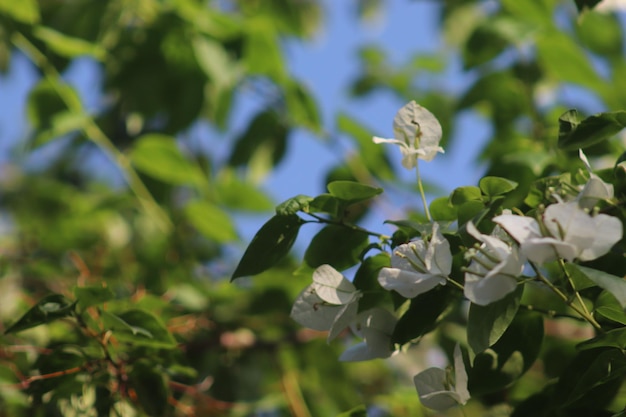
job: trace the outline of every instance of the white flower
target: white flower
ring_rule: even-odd
[[[525,260],[519,254],[517,248],[496,237],[482,234],[477,229],[471,221],[467,223],[467,232],[481,242],[482,244],[472,257],[472,261],[465,274],[464,295],[472,302],[479,305],[487,305],[504,297],[515,290],[517,283],[516,279],[522,272]],[[499,230],[495,229],[493,234],[497,234]]]
[[[329,331],[328,342],[333,339],[356,319],[358,308],[358,300],[362,294],[344,276],[329,265],[322,265],[313,272],[313,283],[304,290],[296,300],[290,315],[295,321],[304,326],[318,331]]]
[[[414,377],[414,381],[420,400],[424,406],[439,411],[444,411],[458,404],[465,405],[470,398],[470,394],[467,387],[468,379],[459,345],[457,344],[454,351],[454,379],[451,381],[451,374],[442,369],[438,368],[430,368],[418,374]]]
[[[438,223],[432,223],[432,237],[428,242],[424,239],[407,243],[399,246],[395,249],[391,258],[391,267],[382,268],[379,273],[378,280],[381,286],[388,290],[394,290],[406,298],[413,298],[432,289],[438,285],[445,285],[447,276],[451,273],[452,257],[449,244],[440,232]]]
[[[429,111],[415,102],[411,101],[399,110],[394,119],[393,125],[394,139],[388,139],[377,137],[373,137],[373,141],[378,144],[383,143],[399,144],[403,156],[402,161],[403,166],[408,169],[414,168],[417,164],[417,158],[427,161],[432,160],[438,152],[445,152],[439,145],[442,135],[442,128],[435,116]]]
[[[342,353],[338,360],[345,361],[361,361],[379,358],[386,358],[392,355],[394,352],[391,345],[391,337],[398,319],[390,312],[381,308],[374,308],[360,314],[353,326],[355,333],[361,336],[364,340],[363,342],[352,346]]]
[[[521,252],[530,260],[539,264],[561,258],[570,261],[576,258],[585,261],[593,260],[607,253],[615,243],[621,239],[623,231],[621,221],[614,217],[603,214],[592,216],[581,208],[577,201],[553,204],[547,207],[542,217],[543,233],[542,228],[536,220],[528,217],[507,214],[496,217],[492,220],[508,232],[520,245]]]
[[[586,209],[592,209],[599,200],[611,199],[614,195],[613,185],[605,182],[597,175],[593,173],[589,162],[582,150],[579,150],[579,156],[585,165],[590,176],[589,180],[587,182],[578,196],[577,199],[581,208]]]

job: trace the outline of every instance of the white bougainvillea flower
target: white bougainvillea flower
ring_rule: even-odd
[[[430,241],[423,239],[411,242],[398,246],[394,251],[391,258],[391,267],[382,268],[377,279],[383,288],[396,291],[405,298],[413,298],[432,289],[438,285],[445,285],[452,266],[452,256],[448,242],[441,234],[438,223],[433,223]]]
[[[607,253],[615,243],[622,238],[623,230],[621,221],[614,217],[603,214],[592,216],[580,207],[577,201],[553,204],[547,207],[542,217],[542,229],[536,220],[528,217],[507,214],[496,217],[492,220],[508,232],[520,245],[520,252],[530,260],[539,264],[561,258],[570,261],[577,258],[583,261],[593,260]]]
[[[379,358],[386,358],[390,356],[394,353],[391,342],[391,337],[398,319],[390,312],[381,308],[374,308],[359,314],[357,319],[352,326],[355,333],[364,339],[363,342],[352,346],[342,353],[338,360],[345,361],[362,361]]]
[[[592,209],[598,201],[614,198],[614,190],[613,185],[605,182],[597,175],[593,173],[591,166],[586,156],[581,149],[579,151],[579,156],[585,165],[589,173],[590,177],[577,197],[580,207],[586,209]]]
[[[329,331],[328,342],[333,339],[356,319],[358,308],[358,301],[361,296],[361,292],[339,272],[329,265],[322,265],[313,272],[313,284],[304,289],[296,300],[294,304],[290,315],[296,322],[305,327],[320,331]]]
[[[470,220],[466,227],[468,233],[482,243],[479,249],[473,251],[472,260],[465,275],[464,295],[472,302],[479,305],[487,305],[504,297],[515,290],[517,283],[516,279],[522,272],[525,260],[520,255],[517,247],[497,238],[498,230],[494,230],[494,235],[489,236],[480,233]]]
[[[445,151],[439,145],[442,135],[442,129],[440,124],[434,115],[429,111],[415,102],[411,101],[399,110],[395,116],[393,124],[394,138],[388,139],[377,137],[373,137],[373,141],[378,144],[383,143],[399,144],[403,156],[402,161],[403,166],[408,169],[414,168],[417,164],[417,158],[427,161],[432,160],[439,152],[443,153]]]
[[[438,368],[429,368],[418,374],[414,378],[414,383],[418,393],[420,400],[424,406],[439,411],[444,411],[456,405],[465,405],[470,398],[470,394],[467,387],[468,379],[459,345],[457,344],[454,351],[454,377],[452,378],[451,372]]]

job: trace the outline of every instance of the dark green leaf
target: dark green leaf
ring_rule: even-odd
[[[353,181],[334,181],[329,183],[327,187],[331,195],[345,201],[349,204],[352,204],[370,199],[377,195],[381,194],[383,190],[377,187],[373,187]]]
[[[475,356],[472,368],[468,370],[469,380],[469,389],[472,395],[480,395],[499,390],[515,381],[529,369],[536,359],[540,350],[544,333],[542,316],[537,313],[519,309],[517,314],[507,329],[498,341],[490,348]]]
[[[175,339],[161,320],[151,313],[147,311],[139,309],[132,309],[119,314],[115,314],[104,311],[102,314],[103,321],[108,330],[111,330],[116,339],[122,342],[126,342],[132,345],[166,349],[174,349],[177,345]]]
[[[517,188],[518,184],[516,182],[505,179],[500,177],[486,176],[481,179],[479,183],[480,190],[487,196],[492,197],[500,195],[505,194]]]
[[[299,211],[308,212],[309,204],[313,199],[312,197],[301,194],[284,201],[276,207],[276,214],[281,216],[290,215],[294,215]]]
[[[523,291],[523,286],[520,285],[514,292],[509,294],[502,299],[485,306],[470,304],[467,329],[467,336],[468,342],[474,353],[480,353],[497,342],[504,333],[514,318],[518,310],[520,301]]]
[[[559,132],[558,145],[561,149],[570,150],[583,149],[593,145],[597,144],[614,136],[622,130],[626,125],[626,111],[620,111],[601,113],[588,117],[581,121],[579,121],[577,110],[570,110],[559,117]]]
[[[382,253],[377,255],[364,259],[355,274],[353,283],[357,289],[361,291],[363,295],[358,304],[360,312],[378,306],[390,300],[390,292],[383,289],[377,280],[380,269],[390,265],[390,256]]]
[[[78,305],[82,311],[91,306],[104,303],[113,299],[115,296],[113,292],[110,288],[101,286],[88,286],[86,287],[75,287],[73,292]]]
[[[588,394],[595,388],[617,378],[623,378],[626,373],[626,359],[622,350],[613,348],[597,351],[583,351],[579,353],[561,376],[557,384],[555,394],[561,404],[566,406],[575,402]]]
[[[360,231],[341,226],[334,225],[330,225],[325,227],[315,235],[305,253],[304,258],[305,263],[311,268],[315,268],[323,264],[329,264],[339,271],[344,270],[358,263],[359,261],[359,256],[369,243],[368,235]]]
[[[343,212],[345,208],[345,203],[341,201],[336,197],[329,194],[322,194],[317,196],[310,202],[309,209],[310,212],[314,213],[318,212],[330,214],[332,218],[338,218],[342,217]]]
[[[5,334],[13,333],[21,331],[44,324],[49,323],[60,318],[67,317],[73,315],[76,302],[71,301],[61,294],[50,294],[40,300],[19,319],[5,330]]]
[[[256,234],[249,245],[232,276],[231,281],[240,277],[259,274],[275,265],[287,254],[293,245],[298,234],[299,229],[303,222],[296,214],[283,216],[277,215],[266,222]]]
[[[421,337],[435,328],[438,319],[449,307],[456,296],[456,292],[448,286],[438,286],[438,287],[426,293],[421,294],[411,300],[409,308],[399,319],[393,332],[391,339],[392,343],[403,344]]]
[[[166,386],[163,374],[156,368],[156,364],[147,359],[141,359],[133,363],[132,368],[128,376],[129,380],[129,384],[134,390],[138,400],[146,414],[150,416],[162,416],[167,414],[169,391]]]
[[[584,12],[588,9],[593,9],[596,5],[602,1],[603,0],[575,0],[576,5],[580,14]]]
[[[596,298],[594,305],[594,313],[614,322],[626,325],[626,313],[624,309],[613,295],[609,292],[605,290]]]
[[[615,329],[599,335],[594,338],[581,343],[577,346],[580,350],[584,350],[600,348],[605,347],[615,347],[621,349],[626,349],[626,327],[621,328]]]

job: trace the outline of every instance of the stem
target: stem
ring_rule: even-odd
[[[456,281],[448,277],[446,277],[446,281],[451,284],[458,289],[459,289],[464,292],[464,286]]]
[[[529,262],[531,266],[535,272],[538,280],[542,282],[550,288],[555,294],[561,298],[564,303],[578,313],[581,317],[592,325],[598,332],[603,332],[601,326],[589,312],[580,308],[576,305],[558,288],[544,276],[534,262]]]
[[[172,230],[174,226],[169,217],[155,200],[132,166],[128,157],[120,151],[100,128],[91,116],[85,115],[84,124],[82,130],[87,138],[102,150],[121,170],[129,187],[138,199],[140,204],[147,213],[156,219],[159,227],[166,233]],[[17,47],[28,55],[31,59],[42,71],[45,78],[49,80],[51,84],[70,112],[83,115],[84,110],[75,97],[71,95],[67,89],[60,88],[59,82],[62,78],[56,69],[50,63],[45,55],[21,33],[17,32],[13,34],[12,41]]]
[[[584,318],[563,313],[559,313],[553,310],[547,310],[540,308],[538,308],[532,305],[523,305],[523,304],[519,306],[529,311],[535,311],[543,314],[551,318],[566,318],[578,321],[586,322]]]
[[[564,263],[563,259],[559,258],[558,261],[559,264],[564,273],[567,278],[568,282],[572,288],[577,299],[582,309],[587,313],[585,314],[591,315],[589,311],[580,294],[575,288],[573,280],[571,276],[565,267],[565,263]]]
[[[432,219],[429,210],[421,178],[419,171],[419,165],[417,159],[416,162],[416,175],[418,187],[424,208],[425,214],[429,222],[432,222]]]
[[[370,231],[359,226],[350,223],[346,223],[342,221],[338,221],[325,218],[317,215],[313,213],[305,213],[317,220],[318,221],[313,223],[323,223],[327,224],[340,226],[345,227],[352,230],[364,233],[368,235],[377,237],[381,240],[385,241],[391,239],[391,236],[386,235]]]

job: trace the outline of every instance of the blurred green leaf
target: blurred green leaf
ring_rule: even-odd
[[[518,310],[524,287],[520,285],[514,292],[509,294],[502,299],[485,306],[476,305],[472,303],[469,310],[467,329],[467,337],[468,343],[475,354],[480,353],[496,343],[504,333],[514,318]]]
[[[244,276],[256,275],[270,268],[278,263],[289,251],[293,245],[298,234],[299,229],[303,222],[296,214],[290,215],[277,215],[273,217],[261,227],[252,240],[239,263],[232,276],[231,281]]]
[[[76,91],[69,85],[55,80],[43,79],[30,90],[28,97],[26,112],[29,121],[39,132],[35,139],[34,145],[39,146],[53,139],[56,139],[63,135],[83,126],[86,116],[74,113],[68,106],[66,100],[70,100],[70,105],[72,108],[82,108],[80,99]]]
[[[88,286],[80,287],[76,286],[73,291],[78,307],[83,310],[95,305],[101,304],[114,299],[115,295],[111,289],[105,286]]]
[[[13,0],[0,0],[0,12],[9,16],[19,22],[32,25],[37,24],[40,20],[40,10],[38,0],[21,0],[17,2]]]
[[[19,332],[30,328],[49,323],[55,320],[73,315],[76,302],[73,302],[60,294],[51,294],[41,299],[13,324],[6,329],[4,333],[6,334]]]
[[[66,35],[49,27],[39,26],[34,29],[33,34],[34,36],[45,43],[52,51],[61,56],[69,58],[74,58],[80,56],[87,55],[99,61],[105,60],[106,52],[102,46],[87,41],[82,39]]]
[[[286,76],[286,72],[275,23],[262,15],[257,18],[248,20],[246,27],[244,50],[244,61],[247,69],[250,74],[256,74],[266,76],[278,83],[285,81]]]
[[[365,406],[366,405],[360,405],[351,409],[338,415],[336,416],[338,417],[367,417],[367,410]]]
[[[558,145],[561,149],[570,150],[583,149],[599,143],[612,137],[621,131],[626,125],[626,111],[619,111],[607,113],[601,113],[588,117],[580,122],[577,111],[573,109],[566,112],[559,119],[559,130]]]
[[[134,390],[138,400],[146,414],[150,416],[161,416],[168,415],[168,405],[169,391],[166,386],[163,374],[150,359],[141,359],[133,363],[132,368],[128,376],[128,383]]]
[[[620,21],[616,15],[608,13],[589,12],[584,14],[579,21],[579,24],[575,26],[576,32],[583,44],[593,52],[602,55],[610,57],[621,57],[624,45],[623,38],[623,32]]]
[[[207,180],[199,168],[191,161],[184,157],[178,147],[175,139],[170,136],[159,134],[146,134],[136,140],[130,155],[132,163],[136,168],[153,177],[169,184],[176,185],[192,185],[201,187],[207,184]]]
[[[270,197],[259,187],[247,181],[241,180],[231,169],[223,169],[213,180],[212,184],[215,188],[216,199],[221,204],[231,209],[259,212],[266,212],[274,207],[274,203]]]
[[[593,9],[596,5],[602,1],[603,0],[575,0],[575,3],[578,9],[579,13],[582,13],[589,9]]]
[[[133,346],[142,346],[163,349],[174,349],[177,345],[176,341],[163,322],[153,314],[147,311],[139,309],[131,309],[119,314],[115,314],[105,311],[101,312],[103,321],[107,329],[112,331],[117,340],[131,344]]]
[[[359,256],[369,243],[368,235],[360,231],[351,229],[347,227],[334,225],[330,225],[325,227],[313,237],[305,253],[304,258],[305,263],[311,268],[315,268],[323,264],[328,264],[341,271],[355,265],[359,262]]]
[[[185,214],[192,225],[206,237],[221,243],[231,242],[237,239],[237,233],[229,215],[219,207],[207,201],[201,200],[196,200],[187,203],[184,210]]]

